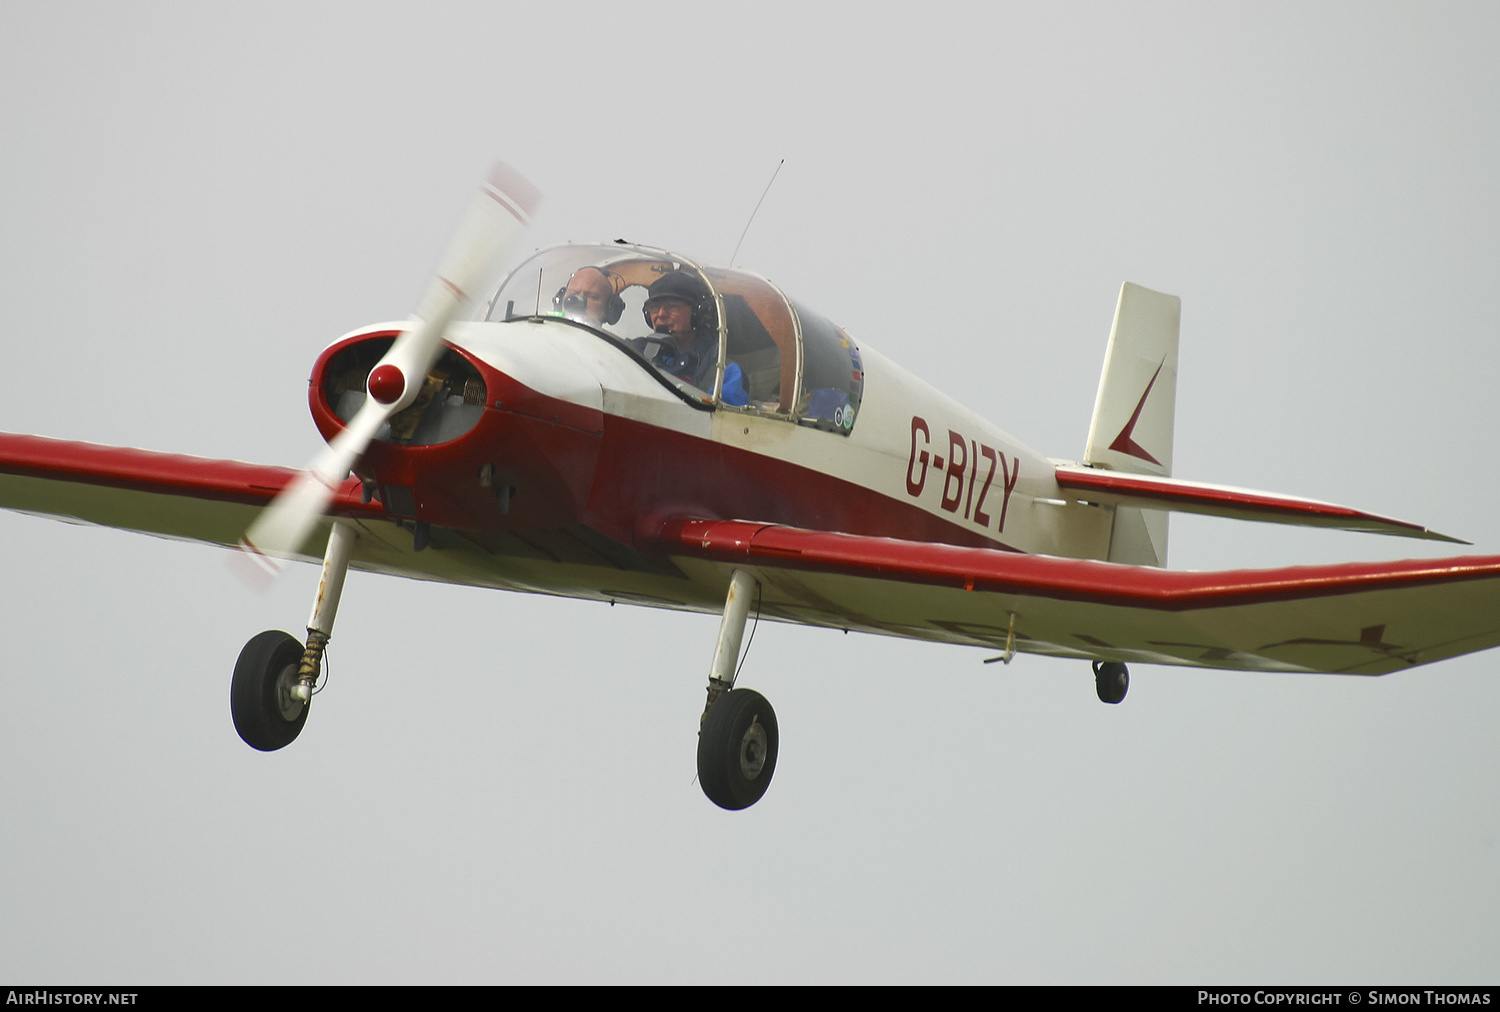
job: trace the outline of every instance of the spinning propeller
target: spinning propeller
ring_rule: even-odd
[[[475,288],[486,280],[492,267],[513,249],[522,236],[541,197],[535,187],[504,163],[495,163],[483,187],[466,212],[418,306],[414,318],[368,375],[366,401],[342,432],[310,464],[307,469],[264,510],[241,539],[240,549],[272,574],[280,569],[274,558],[292,556],[302,547],[339,487],[384,423],[416,400],[427,374],[443,351],[443,338],[451,322],[470,303]]]

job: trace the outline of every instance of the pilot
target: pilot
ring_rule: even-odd
[[[694,272],[676,271],[661,277],[649,287],[643,310],[646,321],[662,345],[651,362],[658,368],[702,390],[711,388],[718,355],[718,338],[712,297],[705,283]],[[745,406],[749,400],[740,366],[732,362],[726,365],[722,397],[725,404]]]
[[[624,303],[618,293],[624,287],[623,280],[615,273],[604,268],[590,265],[579,269],[573,273],[564,289],[554,299],[554,305],[568,318],[596,327],[617,323],[624,309]]]

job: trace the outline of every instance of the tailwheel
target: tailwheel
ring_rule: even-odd
[[[304,646],[291,635],[280,631],[266,631],[252,638],[243,648],[236,664],[231,687],[231,712],[237,732],[248,745],[262,751],[275,751],[291,743],[299,734],[306,720],[309,704],[298,698],[294,692],[299,680],[299,669],[304,653]]]
[[[721,696],[710,706],[700,732],[697,759],[699,781],[706,796],[717,805],[727,810],[739,810],[751,806],[765,794],[775,770],[779,741],[776,716],[769,702],[757,692],[747,689],[734,689]]]
[[[1094,661],[1093,668],[1096,680],[1096,691],[1099,699],[1106,704],[1118,704],[1125,698],[1129,687],[1128,667],[1123,663]]]

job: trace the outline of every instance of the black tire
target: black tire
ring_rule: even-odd
[[[291,635],[281,631],[269,631],[258,634],[246,643],[236,663],[231,689],[231,712],[237,732],[248,745],[260,751],[274,751],[284,747],[296,739],[306,721],[309,705],[289,698],[289,689],[294,685],[304,650],[303,645]]]
[[[1095,661],[1093,665],[1096,682],[1096,691],[1099,699],[1106,704],[1118,704],[1125,698],[1129,687],[1128,667],[1123,663]]]
[[[719,698],[710,708],[700,733],[697,762],[700,785],[708,799],[725,810],[740,810],[756,803],[766,792],[775,770],[779,743],[778,725],[774,711],[768,701],[758,693],[748,689],[735,689]]]

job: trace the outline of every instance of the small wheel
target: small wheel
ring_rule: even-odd
[[[1128,691],[1129,683],[1128,667],[1123,663],[1094,661],[1093,668],[1096,680],[1096,691],[1099,699],[1106,704],[1118,704],[1124,699]]]
[[[765,794],[773,775],[777,759],[779,740],[776,716],[769,702],[758,693],[748,689],[735,689],[719,698],[710,708],[700,733],[697,756],[699,781],[706,796],[717,805],[728,810],[740,810],[754,804]]]
[[[291,696],[304,650],[303,645],[288,633],[268,630],[247,641],[236,663],[231,689],[231,712],[237,732],[248,745],[262,751],[277,751],[296,739],[306,720],[309,705]]]

